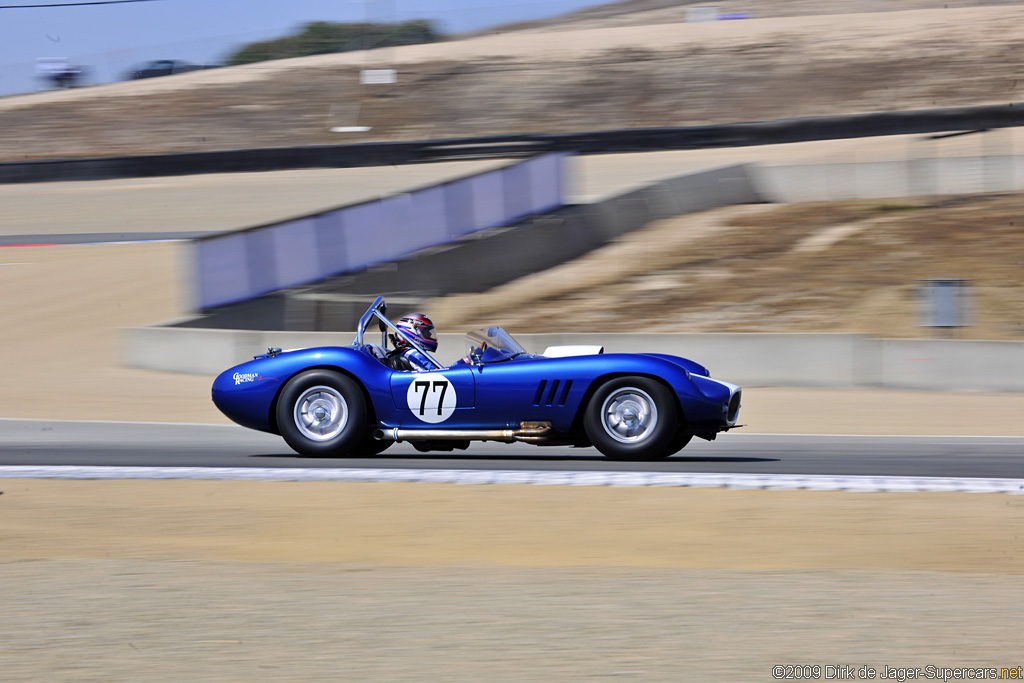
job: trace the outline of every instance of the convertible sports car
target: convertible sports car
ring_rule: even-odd
[[[594,446],[608,458],[619,460],[656,460],[674,455],[695,436],[712,441],[718,433],[736,427],[742,389],[734,385],[710,378],[708,369],[688,359],[662,354],[604,354],[602,347],[551,347],[542,355],[530,354],[499,326],[468,333],[469,354],[446,369],[386,317],[385,301],[379,296],[360,319],[354,342],[349,347],[321,347],[281,352],[277,348],[222,373],[213,383],[212,400],[225,415],[242,426],[282,435],[289,446],[302,455],[336,457],[377,455],[395,442],[408,441],[419,451],[447,451],[466,448],[470,441],[526,442],[541,445]],[[437,366],[432,372],[402,370],[401,356],[388,347],[388,339],[411,345]],[[375,320],[381,333],[381,345],[366,342],[363,335]]]

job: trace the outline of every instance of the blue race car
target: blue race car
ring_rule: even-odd
[[[354,341],[349,347],[324,347],[287,351],[275,349],[222,373],[213,383],[212,398],[217,407],[234,422],[253,429],[278,434],[301,455],[335,457],[377,455],[395,442],[408,441],[419,451],[449,451],[466,448],[471,441],[525,442],[540,445],[594,446],[608,458],[618,460],[657,460],[674,455],[695,436],[712,441],[718,433],[736,427],[742,389],[709,377],[708,369],[688,359],[662,354],[603,354],[601,347],[552,347],[542,355],[530,354],[499,326],[468,333],[469,355],[446,368],[387,318],[384,300],[379,296],[360,319]],[[394,350],[388,348],[389,336],[394,346],[412,346],[437,367],[427,372],[404,371]],[[366,342],[363,336],[375,320],[381,333],[381,345]]]

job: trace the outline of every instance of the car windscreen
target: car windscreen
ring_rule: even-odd
[[[499,351],[508,358],[527,352],[513,337],[500,327],[487,327],[467,333],[466,338],[468,350],[478,349],[482,351],[490,348]]]

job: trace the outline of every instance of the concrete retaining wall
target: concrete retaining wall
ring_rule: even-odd
[[[889,198],[1012,191],[1024,189],[1024,156],[1003,155],[939,158],[921,158],[879,162],[816,164],[784,166],[752,165],[750,171],[759,195],[772,202],[802,202],[856,199]]]
[[[549,154],[444,183],[276,223],[197,239],[192,248],[194,304],[196,309],[205,310],[250,300],[278,291],[316,282],[340,273],[358,271],[378,264],[392,262],[423,249],[443,245],[477,232],[507,225],[531,215],[545,214],[563,206],[563,171],[565,154]]]
[[[354,307],[347,299],[397,293],[408,299],[423,299],[454,293],[480,292],[576,258],[620,236],[656,220],[729,205],[767,201],[794,202],[906,197],[1024,189],[1024,156],[990,155],[946,158],[915,158],[885,162],[767,166],[742,164],[663,180],[600,202],[569,207],[506,227],[494,228],[410,254],[405,257],[314,284],[300,291],[290,289],[246,302],[217,307],[182,325],[223,328],[246,327],[261,329],[322,330],[351,328],[361,311],[361,304]],[[210,272],[235,287],[244,279],[234,270],[217,265]],[[219,240],[239,239],[239,235],[226,235]],[[270,273],[273,268],[260,268],[259,272]]]
[[[859,335],[831,334],[551,334],[517,334],[517,338],[529,351],[539,353],[552,344],[603,344],[608,352],[661,352],[690,358],[707,366],[716,377],[748,387],[874,388],[939,391],[1024,392],[1024,342],[875,339]],[[349,345],[354,332],[300,332],[200,329],[157,326],[128,329],[123,334],[123,364],[129,367],[212,376],[275,345],[284,349],[328,345]],[[466,352],[462,334],[441,334],[438,360],[449,364]],[[377,342],[376,333],[366,338]]]
[[[878,361],[876,368],[883,386],[908,389],[941,390],[945,387],[963,385],[965,389],[975,389],[997,392],[1024,392],[1024,342],[939,340],[875,340]]]
[[[595,203],[573,206],[506,227],[485,230],[405,257],[297,290],[270,295],[252,301],[218,307],[205,316],[182,322],[180,326],[306,330],[333,330],[351,328],[372,298],[382,293],[390,301],[397,298],[427,298],[454,293],[481,292],[523,276],[550,268],[582,255],[626,233],[642,227],[655,220],[718,207],[763,201],[755,190],[746,165],[735,165],[666,180]],[[362,303],[353,309],[350,299],[362,296]]]
[[[506,228],[486,231],[436,249],[426,250],[382,267],[339,278],[311,287],[306,293],[355,294],[371,297],[388,292],[415,293],[421,296],[437,296],[455,293],[480,292],[529,274],[550,268],[587,253],[616,238],[657,220],[724,206],[762,201],[751,182],[746,165],[735,165],[666,180],[595,203],[574,206]]]
[[[515,335],[528,349],[540,352],[548,345],[576,344],[603,344],[608,353],[634,353],[651,352],[666,353],[690,358],[708,367],[714,376],[752,386],[848,387],[859,385],[858,361],[865,338],[858,335],[797,334],[539,334],[537,335]]]

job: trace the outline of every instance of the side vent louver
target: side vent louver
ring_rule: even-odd
[[[541,399],[544,393],[545,388],[547,384],[547,380],[541,380],[534,398],[533,405],[537,406],[541,405]]]
[[[554,405],[554,400],[558,390],[560,384],[560,380],[553,380],[551,383],[550,388],[547,394],[545,405]]]
[[[536,391],[534,398],[533,405],[540,406],[561,407],[565,405],[574,380],[559,380],[541,380]]]
[[[565,406],[568,395],[573,382],[572,380],[567,380],[564,384],[561,394],[558,400],[558,406]]]

